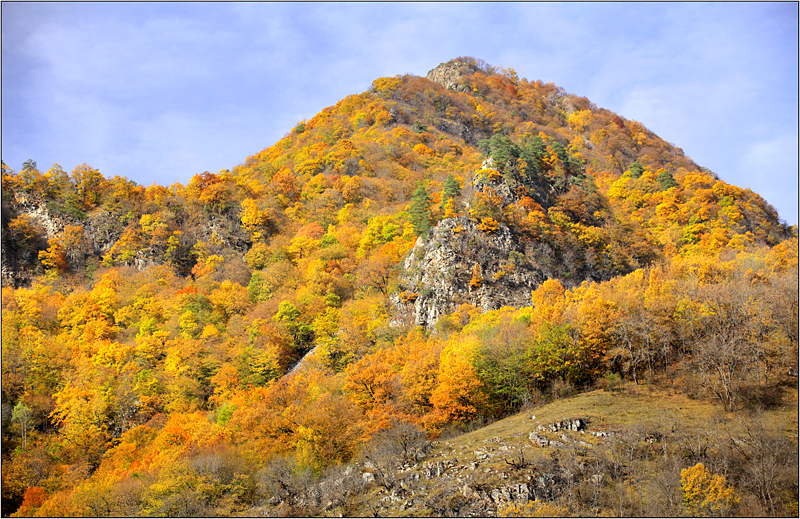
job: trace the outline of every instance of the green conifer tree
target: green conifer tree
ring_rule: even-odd
[[[678,184],[671,173],[667,171],[663,171],[657,176],[656,181],[661,184],[663,190],[666,190],[672,187],[677,187]]]
[[[440,209],[443,211],[446,204],[448,200],[453,199],[459,197],[461,193],[461,189],[459,184],[451,172],[446,179],[444,184],[442,193]]]
[[[427,236],[431,226],[431,200],[426,188],[422,182],[418,182],[417,187],[412,196],[412,202],[410,210],[411,223],[414,227],[416,233],[421,236]]]
[[[632,163],[629,168],[630,176],[633,178],[640,178],[644,172],[644,168],[637,160]]]

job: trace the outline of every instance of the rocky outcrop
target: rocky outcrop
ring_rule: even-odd
[[[525,248],[506,225],[500,223],[495,230],[481,230],[480,223],[465,216],[443,219],[431,232],[427,240],[419,239],[404,264],[405,275],[400,292],[393,297],[399,321],[430,328],[435,325],[440,316],[455,311],[459,305],[466,303],[477,306],[486,311],[506,306],[522,307],[531,303],[530,293],[546,278],[525,255]]]
[[[15,192],[7,208],[16,216],[27,216],[40,232],[37,244],[26,247],[22,247],[3,236],[2,273],[2,286],[19,286],[27,284],[34,275],[41,274],[41,266],[38,260],[38,251],[47,248],[47,241],[60,235],[68,225],[82,228],[81,247],[76,247],[67,254],[66,260],[72,270],[81,271],[86,268],[87,260],[93,257],[98,259],[112,247],[122,234],[124,227],[120,216],[106,211],[95,211],[82,217],[63,213],[40,197],[22,192]],[[136,266],[142,269],[153,262],[146,262]]]
[[[422,441],[418,455],[411,459],[367,455],[354,463],[336,467],[317,484],[292,486],[291,480],[285,486],[296,490],[293,496],[285,493],[270,500],[265,506],[247,511],[247,515],[270,516],[294,514],[308,516],[391,516],[493,517],[512,504],[521,507],[534,501],[555,502],[566,493],[577,489],[595,491],[609,478],[618,478],[621,473],[604,463],[605,443],[598,437],[589,443],[578,439],[596,433],[589,430],[590,420],[586,418],[569,418],[554,422],[547,422],[540,427],[541,433],[532,432],[529,436],[532,445],[525,445],[522,440],[526,433],[521,430],[517,433],[459,442],[441,441]],[[558,433],[560,440],[547,438]],[[535,450],[548,449],[537,454]]]
[[[581,418],[576,418],[553,423],[545,426],[541,425],[537,427],[537,430],[544,431],[556,432],[564,430],[581,431],[585,430],[587,426],[586,421]]]
[[[70,272],[81,273],[100,265],[104,257],[125,234],[134,236],[134,251],[116,260],[118,265],[130,266],[140,270],[165,263],[166,240],[156,241],[141,233],[140,214],[101,207],[92,209],[86,213],[63,205],[57,200],[48,200],[37,194],[20,191],[3,194],[2,286],[20,287],[29,284],[32,278],[44,272],[37,253],[48,248],[48,240],[61,236],[65,229],[71,226],[72,238],[79,241],[66,251],[66,262]],[[230,211],[223,214],[214,213],[176,216],[171,229],[179,228],[182,233],[180,248],[183,254],[180,260],[172,262],[177,272],[184,276],[189,274],[194,263],[191,248],[199,239],[231,252],[230,256],[244,256],[250,244],[242,230],[237,211]],[[36,237],[23,243],[8,230],[9,221],[21,216],[27,217],[36,230]],[[78,236],[75,235],[75,228],[79,228]]]
[[[448,89],[463,91],[469,90],[469,87],[462,82],[462,78],[473,74],[480,69],[475,63],[456,60],[451,60],[436,67],[427,73],[426,78],[441,84]]]
[[[396,323],[422,326],[431,329],[441,316],[453,312],[464,303],[480,307],[484,312],[506,306],[519,307],[531,305],[531,292],[548,277],[532,259],[532,244],[523,242],[522,238],[507,225],[490,218],[475,218],[462,215],[441,220],[430,232],[427,239],[419,238],[403,265],[404,272],[398,293],[392,294],[392,301],[396,310]],[[487,177],[486,173],[492,166],[491,157],[484,162],[482,171],[474,175],[470,186],[476,191],[487,192],[504,207],[512,203],[518,198],[506,182],[498,175]]]

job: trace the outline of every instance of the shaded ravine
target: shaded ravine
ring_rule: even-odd
[[[286,377],[293,374],[303,366],[305,360],[308,356],[312,354],[318,349],[319,345],[317,345],[307,352],[294,363],[284,375]]]

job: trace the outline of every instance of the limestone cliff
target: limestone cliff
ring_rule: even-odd
[[[19,191],[4,193],[2,203],[3,213],[0,278],[3,286],[25,287],[36,276],[45,273],[38,254],[49,247],[49,240],[56,239],[63,245],[65,230],[70,229],[71,246],[65,247],[65,261],[70,272],[78,273],[89,272],[99,267],[104,257],[120,242],[126,239],[135,243],[130,253],[115,258],[114,264],[134,267],[140,270],[165,263],[166,240],[150,240],[142,231],[138,217],[124,211],[96,208],[88,212],[71,210],[56,201],[45,199],[40,195]],[[189,275],[195,260],[190,248],[199,240],[215,243],[217,247],[232,251],[232,255],[241,256],[247,251],[249,244],[241,230],[237,211],[233,210],[222,214],[182,214],[171,223],[182,230],[180,247],[186,257],[172,263],[180,275]],[[23,238],[9,228],[10,222],[19,217],[25,218],[31,225],[31,236]]]
[[[530,243],[504,223],[494,221],[490,224],[472,217],[462,215],[443,219],[432,229],[427,238],[420,237],[404,263],[399,293],[392,295],[398,322],[432,328],[441,315],[453,312],[462,304],[471,304],[486,311],[506,306],[520,307],[530,304],[530,292],[547,278],[545,271],[532,258],[535,254]],[[505,181],[496,176],[492,179],[486,177],[484,169],[474,175],[469,187],[475,191],[484,192],[489,191],[505,205],[513,203],[517,198]],[[484,168],[492,168],[491,157],[483,163]]]
[[[600,260],[595,252],[561,236],[534,236],[508,222],[478,216],[467,201],[462,215],[443,219],[432,229],[427,237],[420,237],[404,263],[398,291],[392,295],[396,324],[417,325],[430,329],[434,327],[440,316],[453,312],[462,304],[474,305],[486,311],[506,306],[519,307],[531,305],[531,292],[548,278],[558,278],[565,287],[575,286],[585,280],[601,281],[632,269],[626,265],[611,267]],[[475,173],[462,199],[478,193],[485,199],[491,199],[503,212],[520,200],[517,182],[496,170],[490,155],[482,164],[482,169]],[[544,181],[524,191],[544,204],[550,202],[568,189],[569,185],[559,186]]]
[[[404,264],[405,277],[402,284],[403,290],[394,296],[399,321],[431,328],[441,315],[452,312],[461,304],[468,303],[489,311],[508,305],[517,307],[530,304],[530,292],[544,280],[545,276],[525,254],[525,248],[507,226],[501,223],[494,231],[483,231],[475,221],[465,216],[443,219],[432,231],[428,240],[419,239]]]

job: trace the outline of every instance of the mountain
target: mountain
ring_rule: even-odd
[[[430,456],[424,441],[458,433],[579,391],[644,382],[698,399],[733,421],[756,408],[768,413],[797,402],[786,397],[797,380],[797,236],[759,195],[726,183],[645,128],[551,84],[527,79],[473,58],[456,58],[421,76],[377,78],[367,92],[350,96],[296,126],[279,141],[228,170],[197,174],[185,185],[144,187],[84,164],[67,173],[57,164],[42,173],[32,159],[18,173],[2,164],[3,386],[3,503],[22,514],[171,515],[326,513],[334,508],[303,508],[292,486],[323,485],[326,496],[367,496],[383,476],[350,476],[380,457],[388,475],[416,456]],[[773,480],[777,495],[749,491],[755,472],[746,455],[726,452],[725,463],[710,467],[750,501],[720,500],[727,512],[766,514],[792,512],[792,478]],[[583,513],[587,504],[559,492],[534,496],[567,513]],[[625,492],[646,476],[618,470],[608,481],[608,492]],[[663,459],[681,469],[708,459],[670,450]],[[419,513],[455,513],[428,495]],[[502,500],[483,499],[475,513],[497,513]],[[798,435],[772,433],[777,454]],[[388,511],[366,498],[357,510]],[[524,466],[532,478],[558,472]],[[607,499],[597,513],[622,513]],[[722,455],[721,443],[702,451]],[[686,513],[679,502],[666,513]],[[624,447],[641,448],[641,437]]]
[[[186,276],[197,259],[190,249],[199,241],[223,240],[218,248],[240,256],[274,234],[293,238],[301,226],[317,223],[324,232],[339,220],[339,212],[348,205],[368,219],[374,214],[402,214],[418,181],[424,181],[432,197],[431,224],[442,218],[441,189],[446,176],[452,173],[467,192],[483,156],[490,154],[514,194],[513,217],[542,226],[541,232],[570,234],[560,248],[587,248],[584,228],[595,234],[594,249],[610,245],[608,267],[619,272],[651,263],[658,256],[697,251],[717,251],[733,242],[733,248],[760,243],[774,244],[791,235],[774,211],[758,194],[726,184],[638,123],[623,118],[553,85],[518,79],[513,69],[501,70],[469,57],[441,64],[424,78],[409,76],[376,79],[370,91],[347,98],[297,126],[285,138],[230,170],[196,175],[187,186],[145,188],[121,177],[106,178],[86,163],[67,175],[58,164],[43,174],[31,160],[17,176],[7,166],[4,172],[4,285],[20,285],[45,269],[35,254],[71,226],[83,227],[74,236],[90,246],[68,251],[68,271],[81,271],[89,264],[138,266],[168,262]],[[491,195],[482,188],[471,217],[513,218],[496,206],[512,200],[490,200]],[[471,201],[472,192],[455,201],[460,210]],[[252,223],[242,224],[242,211],[249,208]],[[172,237],[178,249],[167,252]],[[155,222],[143,226],[142,217]]]

